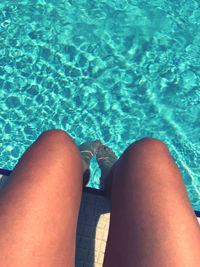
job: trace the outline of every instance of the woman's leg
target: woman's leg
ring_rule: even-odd
[[[62,130],[50,130],[42,134],[30,148],[26,151],[13,171],[9,180],[0,194],[0,265],[8,267],[40,267],[55,267],[74,266],[75,256],[75,241],[77,221],[82,191],[82,175],[83,171],[81,158],[78,148],[70,136]]]
[[[158,140],[150,138],[145,138],[132,144],[123,154],[113,167],[108,177],[111,183],[111,216],[110,227],[107,245],[104,262],[104,267],[164,267],[196,267],[200,266],[200,229],[187,194],[183,179],[177,166],[172,158],[166,145]]]

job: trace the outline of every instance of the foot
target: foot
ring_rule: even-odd
[[[90,172],[89,167],[90,161],[95,154],[96,154],[97,150],[99,147],[101,143],[101,141],[99,140],[97,140],[93,142],[86,142],[80,145],[79,148],[80,154],[82,159],[83,169],[83,184],[84,186],[88,184],[90,176]]]
[[[100,177],[101,184],[101,188],[105,187],[104,188],[104,192],[105,190],[106,195],[110,196],[111,187],[112,181],[112,173],[114,165],[117,161],[118,158],[117,157],[113,151],[108,147],[104,145],[100,145],[102,146],[99,146],[96,157],[96,159],[101,170],[101,179]]]

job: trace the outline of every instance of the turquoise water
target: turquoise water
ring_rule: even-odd
[[[158,138],[167,144],[182,173],[193,207],[200,210],[200,128],[199,124],[200,110],[200,7],[198,1],[187,1],[183,0],[175,1],[153,0],[149,1],[117,0],[96,1],[82,0],[50,0],[14,1],[2,0],[0,5],[0,134],[1,168],[13,169],[18,159],[27,148],[39,135],[42,131],[54,128],[59,128],[68,132],[75,140],[77,144],[99,138],[104,143],[111,147],[119,157],[126,147],[134,141],[146,136]],[[100,172],[94,158],[92,164],[92,178],[89,186],[99,188],[99,180]]]

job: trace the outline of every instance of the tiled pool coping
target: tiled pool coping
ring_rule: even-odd
[[[88,187],[84,187],[83,190],[85,192],[91,193],[97,195],[105,196],[104,192],[101,190],[96,189]],[[0,167],[0,175],[4,175],[8,176],[10,175],[12,171],[11,170],[1,169]],[[200,211],[198,211],[194,210],[195,213],[197,217],[200,217]]]

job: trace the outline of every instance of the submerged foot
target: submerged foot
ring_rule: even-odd
[[[89,181],[90,176],[90,172],[89,167],[90,161],[92,158],[96,153],[101,143],[101,141],[99,140],[97,140],[93,142],[86,142],[80,145],[79,146],[79,150],[81,155],[83,166],[83,185],[87,185]]]
[[[112,168],[115,163],[117,160],[118,159],[114,152],[108,147],[104,145],[100,145],[102,146],[99,146],[98,151],[96,157],[96,159],[101,170],[101,176],[100,180],[101,184],[101,188],[105,187],[104,188],[104,192],[105,190],[106,195],[110,196],[111,185],[112,181]]]

